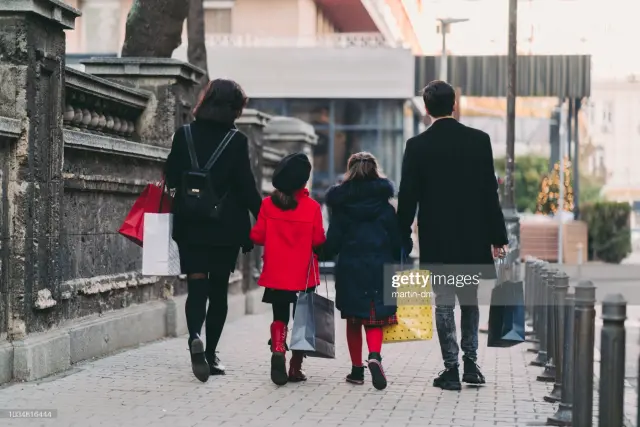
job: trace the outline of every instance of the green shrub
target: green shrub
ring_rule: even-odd
[[[619,263],[627,257],[631,252],[631,241],[630,218],[631,208],[628,203],[608,202],[599,202],[584,206],[581,210],[581,217],[588,224],[589,254],[589,259],[594,259],[603,261],[609,263]]]
[[[530,155],[516,156],[514,174],[516,207],[519,212],[536,212],[537,198],[543,176],[548,172],[549,160],[545,157]],[[501,178],[505,179],[505,158],[495,159],[495,170]],[[502,185],[500,191],[502,195],[504,189]]]

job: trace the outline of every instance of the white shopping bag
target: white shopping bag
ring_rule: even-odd
[[[177,276],[181,274],[179,254],[177,245],[172,237],[173,214],[144,213],[144,219],[143,240],[144,244],[143,248],[142,271],[142,275],[157,276]]]

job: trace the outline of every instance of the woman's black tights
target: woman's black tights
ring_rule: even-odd
[[[188,294],[185,307],[188,328],[191,341],[200,335],[202,326],[206,318],[206,354],[210,356],[214,355],[225,324],[228,310],[228,291],[230,271],[223,269],[208,273],[208,279],[206,274],[192,274],[188,276]],[[207,310],[207,300],[210,302]]]
[[[287,326],[290,320],[290,308],[291,304],[287,302],[288,303],[276,303],[272,304],[273,317],[273,321],[281,321]]]

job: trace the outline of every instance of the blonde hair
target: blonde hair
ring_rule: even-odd
[[[384,176],[379,169],[377,160],[370,152],[359,152],[350,156],[350,157],[347,163],[347,171],[344,176],[344,181],[357,180],[365,180],[381,178]]]

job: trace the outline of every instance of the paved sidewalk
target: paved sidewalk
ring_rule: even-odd
[[[166,340],[77,366],[73,371],[38,383],[13,384],[0,390],[0,409],[58,409],[58,418],[50,420],[2,419],[3,426],[118,427],[155,426],[185,427],[190,426],[277,427],[300,426],[357,426],[370,427],[395,426],[512,426],[541,425],[555,409],[541,399],[549,391],[546,385],[533,381],[540,368],[531,369],[526,365],[532,356],[524,345],[508,349],[487,349],[485,335],[481,334],[479,365],[483,367],[489,383],[483,388],[465,388],[460,392],[444,392],[431,386],[432,379],[441,368],[441,358],[437,341],[395,344],[383,348],[384,363],[390,383],[386,391],[377,391],[368,382],[363,386],[348,385],[343,379],[350,366],[344,335],[344,322],[337,317],[338,354],[336,360],[305,359],[308,382],[278,388],[270,382],[268,371],[269,354],[267,343],[270,314],[246,317],[227,325],[222,341],[220,355],[229,370],[226,376],[212,378],[204,385],[193,378],[189,366],[186,339]]]

